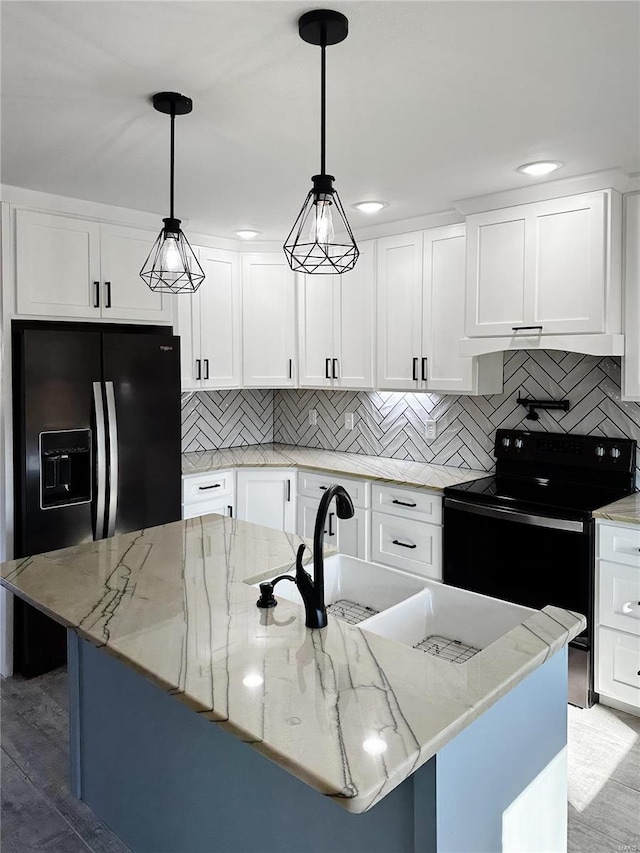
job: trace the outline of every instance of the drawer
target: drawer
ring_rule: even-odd
[[[183,478],[183,505],[194,501],[218,499],[233,494],[234,478],[233,471],[219,471],[211,473]]]
[[[383,513],[373,512],[371,522],[371,561],[408,571],[421,576],[441,581],[442,573],[442,530],[440,526],[416,520],[396,517]]]
[[[202,500],[182,505],[182,519],[189,519],[212,513],[216,513],[229,516],[233,516],[233,508],[230,499],[224,500]]]
[[[433,524],[442,525],[442,498],[441,494],[423,490],[414,490],[382,485],[372,484],[372,509],[379,512],[383,512],[408,518],[414,518]]]
[[[363,509],[369,506],[369,483],[363,480],[345,478],[337,475],[321,474],[302,470],[298,474],[298,494],[320,500],[324,491],[334,484],[342,485],[349,494],[355,507]]]
[[[640,708],[640,637],[606,628],[599,628],[597,636],[597,656],[596,691],[607,696]]]
[[[611,563],[600,560],[599,565],[599,583],[598,608],[599,624],[624,631],[640,636],[640,569],[628,565]]]
[[[604,560],[631,565],[640,569],[640,526],[626,527],[602,523],[598,525],[599,537],[599,557]]]

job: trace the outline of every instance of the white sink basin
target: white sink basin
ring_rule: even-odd
[[[366,630],[413,647],[419,647],[446,660],[463,663],[480,650],[484,649],[538,611],[532,609],[435,582],[425,581],[423,590],[412,597],[367,620]]]
[[[325,599],[326,607],[335,606],[329,613],[339,618],[342,614],[348,621],[365,625],[364,620],[407,599],[424,589],[427,582],[394,569],[371,563],[349,556],[339,554],[324,559]],[[286,599],[302,605],[302,598],[295,583],[282,581],[276,585],[274,592],[276,599]],[[341,602],[351,602],[359,607],[349,608]],[[305,569],[313,576],[313,567],[310,563]],[[254,587],[259,588],[259,583],[253,583]],[[295,572],[286,573],[293,577]],[[343,606],[346,612],[341,613]]]

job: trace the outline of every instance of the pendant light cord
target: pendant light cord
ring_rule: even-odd
[[[174,219],[174,162],[175,140],[175,105],[172,104],[170,113],[171,121],[170,161],[170,215],[171,219]]]
[[[326,32],[323,26],[321,37],[321,167],[320,174],[325,176],[326,170],[326,77]]]

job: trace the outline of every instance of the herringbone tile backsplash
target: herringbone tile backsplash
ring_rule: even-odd
[[[273,442],[274,421],[274,391],[257,389],[251,390],[206,391],[184,393],[181,400],[182,420],[182,452],[212,449]]]
[[[640,444],[640,404],[620,400],[620,358],[604,358],[557,351],[513,351],[505,353],[503,394],[482,397],[388,392],[363,392],[304,390],[276,390],[274,402],[274,441],[381,456],[490,470],[494,464],[492,449],[495,431],[498,427],[626,437],[635,438]],[[519,395],[543,399],[569,399],[571,407],[568,412],[540,411],[540,421],[526,421],[526,409],[515,401]],[[430,441],[425,439],[425,422],[428,418],[437,421],[437,439]],[[347,431],[344,426],[345,412],[354,413],[355,429]],[[317,410],[317,426],[309,426],[309,409]],[[637,460],[636,479],[640,487],[640,455]]]

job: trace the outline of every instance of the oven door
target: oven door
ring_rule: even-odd
[[[592,703],[593,667],[591,652],[593,584],[593,522],[558,518],[551,515],[527,513],[501,507],[471,503],[452,497],[444,497],[443,555],[443,581],[448,584],[537,609],[553,605],[586,615],[588,627],[570,646],[570,702],[586,708]]]

